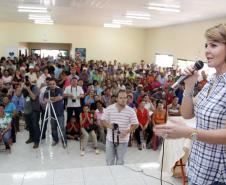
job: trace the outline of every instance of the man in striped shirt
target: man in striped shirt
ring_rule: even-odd
[[[138,125],[139,124],[137,118],[135,111],[127,105],[127,94],[125,89],[120,89],[117,94],[117,103],[114,104],[109,106],[104,113],[101,119],[102,120],[102,124],[107,128],[106,151],[106,159],[107,165],[123,165],[124,163],[124,156],[126,152],[128,144],[129,138],[130,133],[134,131]]]

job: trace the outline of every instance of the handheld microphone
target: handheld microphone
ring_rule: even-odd
[[[182,75],[172,86],[171,88],[174,89],[176,89],[180,83],[184,81],[185,80],[191,76],[187,75]],[[197,71],[203,68],[204,64],[201,60],[199,60],[195,62],[193,69],[194,69],[193,72],[196,71]]]

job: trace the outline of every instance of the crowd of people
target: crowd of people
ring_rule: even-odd
[[[123,89],[126,91],[126,105],[134,110],[137,118],[139,126],[130,134],[129,145],[131,145],[135,139],[139,150],[142,150],[141,142],[141,135],[146,141],[146,148],[150,149],[153,135],[153,126],[157,124],[165,124],[168,115],[173,116],[180,116],[180,105],[182,101],[184,88],[184,83],[180,84],[176,92],[169,87],[180,77],[180,71],[177,67],[166,68],[162,68],[152,64],[146,64],[143,60],[137,63],[129,64],[122,64],[116,60],[107,62],[100,60],[83,61],[78,59],[62,58],[54,59],[50,57],[42,58],[36,55],[26,56],[22,56],[13,59],[2,57],[0,63],[0,104],[4,111],[2,118],[0,118],[1,135],[7,148],[10,148],[10,139],[16,143],[16,133],[20,131],[19,124],[21,117],[25,120],[26,128],[29,132],[29,137],[25,143],[34,143],[33,148],[38,148],[42,128],[43,128],[42,139],[45,139],[46,135],[47,121],[44,122],[45,109],[48,102],[52,102],[54,109],[51,113],[54,117],[54,111],[57,116],[64,140],[63,147],[67,147],[67,139],[81,140],[81,155],[85,155],[89,135],[91,135],[96,154],[99,154],[98,145],[98,140],[105,144],[106,142],[106,128],[102,122],[101,118],[108,107],[114,104],[118,101],[118,92]],[[51,129],[53,141],[52,146],[58,145],[59,140],[56,121],[51,119]],[[207,81],[207,75],[202,72],[203,79],[197,83],[194,94],[201,90],[201,89]],[[11,127],[6,127],[7,124],[11,124]],[[8,115],[12,120],[6,119]],[[65,111],[67,119],[65,117]]]
[[[33,148],[38,148],[40,139],[45,139],[46,135],[45,109],[49,102],[52,106],[51,115],[57,117],[59,121],[51,120],[51,128],[53,141],[52,146],[58,145],[59,141],[57,126],[60,128],[63,147],[67,147],[67,139],[81,140],[81,156],[85,155],[89,136],[91,136],[96,154],[98,154],[98,140],[106,144],[106,159],[107,165],[124,164],[124,158],[128,145],[132,144],[135,137],[139,151],[143,149],[143,144],[149,149],[153,140],[153,135],[172,139],[179,138],[190,138],[193,142],[189,159],[187,172],[189,185],[226,185],[226,165],[225,155],[226,133],[225,125],[226,95],[225,91],[226,73],[226,24],[220,24],[208,29],[205,33],[206,41],[205,50],[208,66],[215,69],[216,73],[208,80],[205,71],[201,72],[202,79],[198,81],[198,75],[193,66],[189,66],[181,73],[177,67],[163,68],[150,64],[146,64],[143,60],[138,64],[122,64],[116,61],[85,61],[62,58],[55,60],[51,57],[41,58],[35,55],[31,56],[22,56],[13,59],[2,57],[0,63],[0,140],[5,144],[6,150],[10,149],[10,142],[16,142],[16,133],[20,131],[20,120],[23,115],[30,138],[25,143],[34,143]],[[196,129],[183,124],[174,122],[166,124],[168,116],[181,116],[188,120],[196,116]],[[189,77],[184,82],[180,84],[176,90],[170,88],[181,74]],[[67,119],[63,116],[66,111]],[[39,133],[43,130],[42,138]]]

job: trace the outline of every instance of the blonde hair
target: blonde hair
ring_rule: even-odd
[[[226,44],[226,24],[221,24],[217,25],[206,30],[205,35],[206,39],[209,40],[217,42],[224,43]]]

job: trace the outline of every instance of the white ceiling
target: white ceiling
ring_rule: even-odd
[[[183,23],[202,20],[213,18],[226,16],[226,0],[0,0],[0,22],[33,22],[30,20],[28,20],[28,13],[17,12],[18,5],[39,5],[44,2],[55,2],[55,5],[51,5],[47,6],[50,13],[53,19],[55,24],[76,25],[101,26],[105,23],[110,23],[114,19],[123,19],[127,11],[138,11],[147,12],[151,14],[151,20],[133,20],[133,27],[140,27],[144,28],[157,27],[163,26]],[[163,12],[146,9],[149,3],[156,3],[181,4],[181,13]]]

